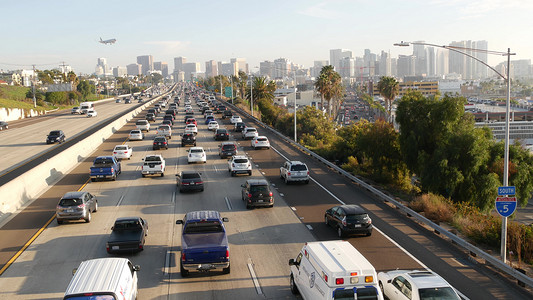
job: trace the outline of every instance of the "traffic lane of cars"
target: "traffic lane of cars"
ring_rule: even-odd
[[[97,105],[96,108],[100,114],[95,118],[88,118],[83,115],[71,115],[70,111],[58,114],[50,118],[38,118],[24,126],[17,126],[1,133],[3,142],[0,148],[0,172],[10,168],[27,160],[38,154],[49,150],[53,145],[46,145],[46,135],[52,130],[64,130],[67,141],[75,135],[104,120],[116,114],[132,108],[132,106],[127,105],[117,106],[115,103],[107,102]]]
[[[221,275],[219,271],[208,275],[210,279],[208,283],[200,279],[206,278],[203,274],[191,273],[190,278],[183,279],[179,274],[175,281],[179,283],[186,282],[177,286],[171,297],[185,297],[193,299],[203,299],[208,298],[225,299],[231,297],[243,297],[247,299],[262,298],[257,293],[249,275],[248,264],[252,262],[264,295],[270,298],[286,297],[290,295],[287,283],[287,276],[289,269],[287,264],[288,258],[297,253],[302,243],[313,239],[310,234],[294,215],[290,209],[277,201],[275,207],[247,211],[240,197],[240,184],[251,178],[262,178],[261,174],[255,167],[252,176],[243,176],[231,177],[227,169],[227,159],[220,159],[217,151],[219,142],[214,141],[212,133],[207,132],[204,136],[205,128],[199,127],[198,144],[214,151],[208,151],[207,164],[187,164],[185,159],[181,159],[177,169],[184,170],[193,170],[202,172],[206,187],[205,192],[188,193],[180,194],[181,201],[177,201],[176,208],[176,214],[181,217],[185,212],[196,210],[213,209],[220,211],[223,216],[229,217],[230,221],[225,224],[230,242],[231,268],[231,273],[227,275]],[[206,290],[217,290],[217,296],[202,291]],[[177,235],[174,240],[179,241],[181,236]],[[179,273],[179,264],[174,269]],[[181,155],[186,154],[185,147]],[[174,284],[170,287],[174,291]],[[277,199],[281,198],[276,194]]]
[[[468,296],[475,298],[479,295],[484,295],[489,299],[505,293],[513,283],[507,282],[493,276],[487,277],[491,272],[483,267],[478,267],[469,260],[467,254],[421,227],[411,220],[396,212],[385,204],[379,201],[372,200],[373,197],[362,190],[349,180],[331,171],[327,167],[292,148],[275,136],[260,128],[261,133],[269,136],[272,146],[288,157],[306,162],[311,170],[311,176],[316,178],[320,183],[331,191],[345,203],[355,203],[360,204],[367,209],[373,218],[374,224],[426,265],[441,275],[455,287]],[[369,243],[370,253],[361,248],[362,253],[369,256],[369,260],[380,270],[396,269],[398,264],[404,263],[403,259],[398,259],[393,255],[388,258],[380,251],[375,251],[376,247]],[[316,224],[323,223],[323,209],[315,209],[307,200],[300,206],[296,206],[299,215],[304,217],[303,221],[315,220]],[[270,157],[264,160],[267,166],[264,170],[273,172],[271,178],[275,184],[277,179],[275,165],[268,165],[272,158]],[[375,235],[369,238],[354,238],[349,240],[359,249],[362,240],[369,239],[374,241]],[[513,293],[519,299],[524,296],[521,290],[514,289]],[[311,197],[311,204],[315,201],[321,202],[324,198]],[[249,152],[257,163],[262,158],[255,158],[254,151]],[[322,236],[315,234],[319,240],[328,236],[326,231],[326,235]],[[286,190],[294,186],[289,186],[285,190],[280,188],[279,191],[285,194]],[[290,206],[297,197],[287,200]],[[384,260],[392,262],[392,263],[381,264]],[[392,247],[396,252],[398,247]],[[244,122],[251,122],[247,118]],[[408,265],[411,259],[407,258]],[[265,153],[257,152],[257,155]],[[307,188],[301,185],[302,189]],[[320,232],[315,229],[316,233]]]

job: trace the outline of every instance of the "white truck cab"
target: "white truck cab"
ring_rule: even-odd
[[[330,300],[351,299],[384,300],[383,296],[378,286],[376,272],[374,268],[367,259],[348,242],[339,240],[335,241],[311,242],[305,244],[296,258],[288,260],[291,269],[290,280],[290,287],[293,294],[300,294],[305,300],[324,299]]]

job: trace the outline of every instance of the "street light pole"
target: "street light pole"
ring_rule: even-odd
[[[296,71],[294,71],[294,139],[295,143],[298,143],[297,138],[297,120],[296,113],[297,115],[296,98],[297,85],[296,82]]]
[[[504,165],[503,178],[503,186],[508,187],[509,165],[509,154],[510,108],[510,59],[511,55],[516,55],[516,53],[511,53],[510,48],[508,48],[507,52],[493,51],[479,49],[475,49],[451,46],[433,44],[418,42],[405,42],[400,42],[393,45],[403,47],[411,45],[422,45],[442,48],[462,54],[471,58],[481,63],[493,71],[503,79],[506,80],[507,85],[506,98],[506,110],[505,133]],[[506,76],[502,74],[488,64],[474,56],[459,50],[467,50],[504,56],[507,56],[507,65]],[[502,216],[501,245],[500,254],[503,262],[506,263],[506,252],[507,230],[507,217]]]
[[[250,72],[250,97],[251,109],[251,113],[252,117],[254,116],[254,112],[253,99],[253,84],[252,75]]]

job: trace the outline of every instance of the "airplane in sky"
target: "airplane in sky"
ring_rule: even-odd
[[[101,40],[103,39],[100,36],[100,40],[99,42],[103,44],[114,44],[116,41],[116,39]]]

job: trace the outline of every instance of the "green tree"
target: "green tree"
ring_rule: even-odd
[[[377,87],[381,96],[385,98],[387,110],[387,121],[392,123],[392,104],[394,100],[399,94],[399,83],[395,78],[387,76],[382,76],[378,82]]]
[[[246,97],[248,88],[248,82],[247,84],[248,79],[248,75],[244,72],[243,71],[239,71],[238,74],[238,79],[237,86],[240,96],[240,97],[244,99]]]
[[[83,80],[78,84],[77,89],[81,94],[84,100],[91,94],[94,93],[94,86],[91,84],[86,80]]]
[[[329,121],[325,115],[313,106],[307,106],[297,113],[297,128],[298,140],[303,144],[313,148],[325,148],[332,144],[335,137],[335,132],[334,123]],[[290,126],[292,135],[293,133],[293,126]],[[292,123],[293,119],[292,118],[288,121]]]
[[[266,99],[270,101],[274,101],[274,92],[276,89],[275,82],[269,80],[268,81],[266,77],[254,77],[253,82],[253,97],[258,100],[261,99]]]
[[[339,102],[344,94],[344,88],[342,84],[342,80],[339,74],[334,70],[333,66],[329,65],[323,67],[315,83],[315,87],[321,96],[321,107],[324,108],[324,100],[326,100],[328,104],[328,114],[331,118],[332,114],[332,109],[333,107],[337,108]]]

